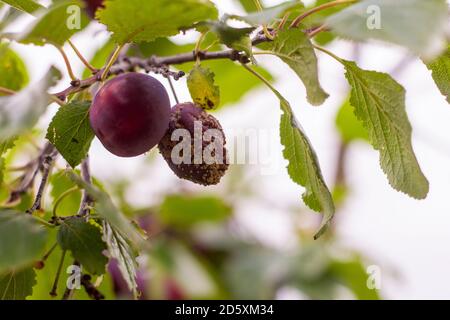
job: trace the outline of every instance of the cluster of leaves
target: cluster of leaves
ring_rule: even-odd
[[[351,89],[350,98],[339,113],[338,126],[346,143],[359,138],[366,139],[380,154],[380,164],[393,188],[418,199],[426,198],[429,187],[428,182],[421,170],[411,144],[411,128],[406,111],[404,88],[388,74],[360,69],[356,63],[342,59],[317,44],[324,45],[338,37],[359,41],[376,39],[403,46],[424,60],[441,92],[449,99],[450,54],[448,50],[435,59],[430,59],[435,53],[436,43],[445,42],[445,26],[448,20],[446,0],[412,0],[390,1],[381,0],[317,1],[315,7],[331,7],[310,16],[316,10],[304,6],[301,1],[288,1],[278,6],[256,11],[253,2],[240,1],[249,12],[246,16],[227,15],[219,19],[218,11],[212,2],[201,0],[152,0],[106,0],[96,17],[111,32],[111,40],[94,55],[92,64],[99,68],[106,66],[115,46],[130,45],[127,54],[131,56],[166,56],[195,51],[192,61],[176,67],[188,73],[188,87],[194,101],[206,109],[214,109],[237,101],[246,93],[261,83],[266,84],[280,101],[281,118],[280,139],[284,147],[283,155],[289,163],[287,169],[293,181],[306,189],[302,198],[308,207],[324,214],[322,225],[316,236],[323,234],[334,215],[335,207],[331,193],[322,175],[317,156],[291,105],[271,83],[272,78],[268,72],[255,64],[257,54],[268,54],[279,58],[299,77],[306,90],[306,99],[312,105],[322,105],[330,95],[320,86],[316,50],[321,50],[343,65]],[[89,18],[81,11],[79,29],[67,28],[69,7],[85,5],[81,0],[54,0],[47,9],[34,0],[0,0],[11,7],[3,8],[5,18],[0,27],[1,36],[0,53],[0,105],[0,183],[7,194],[8,209],[0,211],[0,297],[23,298],[30,295],[35,279],[34,263],[43,259],[49,238],[55,240],[64,260],[64,253],[69,250],[74,258],[89,274],[102,275],[109,257],[116,260],[130,290],[137,295],[136,270],[136,256],[145,246],[141,233],[121,212],[102,188],[74,170],[87,157],[94,135],[88,121],[90,98],[87,92],[69,96],[68,103],[46,92],[61,78],[61,72],[52,67],[36,84],[28,85],[27,71],[22,61],[9,46],[10,41],[41,46],[49,44],[60,48],[76,33],[82,32],[89,23]],[[43,156],[25,166],[23,175],[6,183],[4,177],[8,158],[14,151],[14,141],[21,141],[46,111],[49,104],[55,100],[62,105],[48,128],[46,137],[56,148],[72,169],[51,174],[53,213],[43,210],[41,216],[23,213],[31,207],[23,199],[31,194],[34,180],[40,171],[46,181]],[[12,34],[1,30],[19,16],[19,11],[34,15],[36,20],[23,32]],[[197,44],[178,45],[168,38],[188,29],[195,29],[202,34]],[[202,61],[200,52],[219,51],[229,48],[239,59]],[[367,7],[379,8],[382,19],[382,29],[367,28]],[[163,206],[162,220],[182,222]],[[313,38],[309,31],[318,28],[329,30]],[[248,24],[243,28],[231,27],[232,19]],[[297,27],[289,27],[297,16],[305,17]],[[62,210],[61,203],[68,204],[72,205]],[[11,202],[12,194],[20,200]],[[254,36],[259,36],[261,41],[255,41]]]

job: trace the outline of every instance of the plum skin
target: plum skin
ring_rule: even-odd
[[[141,155],[157,145],[167,130],[170,117],[170,100],[167,92],[162,84],[157,80],[149,75],[131,72],[120,75],[106,83],[96,94],[89,112],[90,124],[96,135],[107,150],[120,157],[132,157]]]
[[[228,154],[225,147],[226,141],[222,128],[218,120],[199,107],[190,102],[177,104],[172,108],[170,118],[168,130],[158,145],[160,152],[172,170],[179,178],[191,181],[201,185],[208,186],[218,184],[226,172],[229,166],[228,161]],[[210,164],[205,163],[197,164],[194,163],[194,151],[191,155],[191,164],[184,163],[178,164],[173,163],[171,157],[173,149],[180,141],[172,141],[172,133],[178,129],[187,129],[192,137],[194,137],[194,121],[201,121],[203,134],[209,129],[216,129],[220,131],[223,144],[222,149],[223,161]],[[202,140],[202,150],[210,143]],[[194,150],[193,140],[190,147]]]
[[[104,7],[103,2],[104,4],[104,0],[84,0],[84,1],[86,5],[85,9],[89,17],[93,19],[95,18],[95,14],[98,9]]]

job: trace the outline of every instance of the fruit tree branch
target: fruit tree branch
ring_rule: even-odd
[[[168,65],[174,65],[181,64],[198,60],[206,60],[227,59],[233,61],[237,61],[241,63],[248,63],[250,59],[244,54],[236,50],[229,49],[221,51],[209,52],[202,51],[196,52],[194,51],[165,57],[153,56],[149,58],[127,57],[119,57],[115,64],[110,68],[108,73],[105,77],[133,71],[138,68],[144,69],[148,72],[152,72],[161,73],[166,76],[171,76],[176,79],[183,75],[177,72],[172,72],[167,69]],[[83,80],[72,81],[70,86],[62,91],[54,94],[58,99],[65,101],[69,95],[85,90],[97,82],[101,81],[105,70],[101,69],[92,76]],[[252,40],[253,45],[265,42],[272,41],[259,32]]]

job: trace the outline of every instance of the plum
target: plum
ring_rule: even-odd
[[[217,119],[192,103],[188,102],[175,105],[171,110],[169,127],[166,133],[159,143],[158,148],[171,169],[180,178],[189,180],[195,183],[207,186],[219,183],[222,177],[228,169],[227,152],[225,148],[225,136],[222,128]],[[191,138],[187,149],[190,154],[186,157],[188,161],[174,161],[173,151],[178,149],[173,149],[182,143],[183,138],[177,139],[177,133],[173,139],[174,132],[178,129],[184,129]],[[213,161],[206,161],[203,156],[205,148],[209,148],[212,143],[218,143],[212,153],[211,152]],[[205,135],[209,129],[214,129],[217,134],[215,138],[209,139],[204,139]],[[195,137],[196,121],[201,137],[201,141],[197,142]],[[196,153],[201,155],[200,161],[196,161]],[[183,149],[181,153],[185,153]]]
[[[84,0],[84,1],[86,5],[85,9],[89,17],[93,19],[95,18],[95,14],[98,9],[105,6],[103,4],[104,0]]]
[[[163,85],[157,80],[149,75],[131,72],[120,75],[106,83],[95,95],[89,114],[91,126],[104,147],[112,153],[121,157],[132,157],[141,155],[157,145],[167,130],[170,116],[170,99]]]

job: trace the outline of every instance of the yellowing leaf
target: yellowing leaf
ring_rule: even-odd
[[[188,77],[187,82],[188,87],[192,98],[194,102],[203,108],[208,110],[216,108],[219,104],[220,100],[220,92],[219,87],[214,84],[214,74],[208,68],[204,68],[197,64],[191,71]]]

